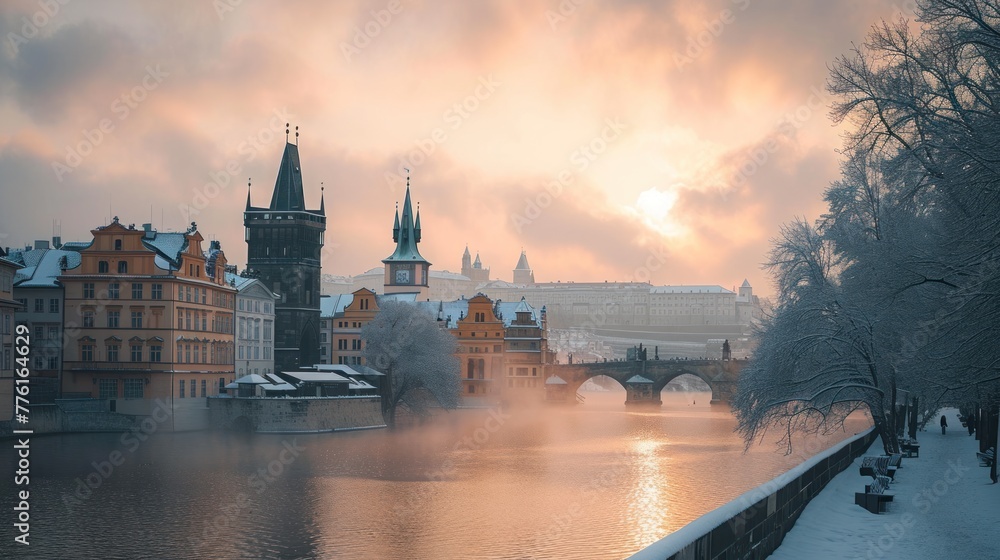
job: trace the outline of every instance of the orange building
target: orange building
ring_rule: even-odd
[[[504,323],[495,315],[493,302],[486,296],[480,294],[468,300],[467,312],[456,321],[456,326],[449,330],[458,340],[458,356],[462,369],[463,397],[471,398],[500,396],[504,374],[504,359],[505,334]]]
[[[128,414],[144,415],[167,402],[172,410],[172,427],[178,430],[203,427],[208,415],[204,397],[219,394],[220,388],[234,380],[234,308],[236,289],[224,282],[225,256],[215,241],[207,253],[202,250],[202,238],[193,223],[185,233],[158,233],[147,224],[141,229],[121,225],[116,217],[111,224],[93,230],[93,243],[80,251],[80,264],[58,277],[65,287],[65,325],[67,345],[64,352],[63,396],[108,399],[110,410]]]

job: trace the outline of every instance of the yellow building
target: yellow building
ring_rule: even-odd
[[[65,287],[65,325],[67,346],[64,353],[63,396],[108,399],[110,410],[128,414],[147,415],[153,408],[169,402],[175,430],[198,427],[208,416],[204,397],[220,394],[220,388],[234,380],[234,308],[236,289],[224,282],[226,259],[217,242],[213,242],[207,253],[202,250],[202,237],[193,225],[184,233],[164,233],[153,230],[147,223],[142,229],[121,225],[116,217],[111,224],[92,230],[93,242],[80,251],[80,264],[58,277]]]

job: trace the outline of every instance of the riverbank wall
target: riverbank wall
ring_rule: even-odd
[[[729,503],[700,517],[684,527],[631,556],[631,560],[709,560],[718,558],[735,559],[763,559],[776,550],[809,501],[821,491],[831,479],[841,472],[869,448],[876,436],[873,428],[844,441]]]
[[[345,397],[247,398],[221,397],[208,399],[209,423],[213,428],[262,433],[313,433],[372,428],[384,428],[385,424],[381,411],[380,397],[364,396]]]

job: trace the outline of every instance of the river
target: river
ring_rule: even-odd
[[[735,421],[727,406],[710,406],[708,393],[663,393],[664,406],[655,410],[631,410],[623,406],[624,392],[590,393],[584,405],[564,408],[452,411],[413,428],[295,436],[204,433],[154,433],[147,441],[122,443],[121,434],[81,434],[35,437],[31,443],[31,547],[14,544],[9,521],[3,521],[1,558],[417,558],[623,558],[817,453],[868,426],[862,417],[845,433],[799,439],[790,456],[769,442],[743,453],[743,443],[734,432]],[[0,454],[0,471],[14,473],[16,456],[10,451]],[[10,489],[3,509],[12,520]],[[3,475],[8,489],[14,477]]]

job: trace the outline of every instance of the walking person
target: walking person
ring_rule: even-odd
[[[966,422],[969,435],[971,436],[974,434],[976,427],[976,415],[973,413],[969,413],[966,418]]]
[[[947,421],[945,415],[942,415],[940,421],[941,428],[942,432],[942,435],[945,435],[947,426]]]

